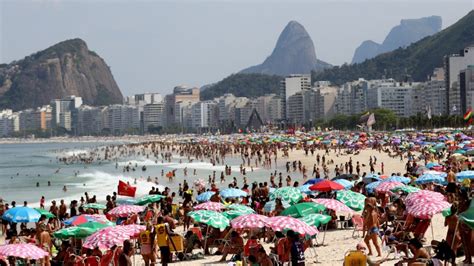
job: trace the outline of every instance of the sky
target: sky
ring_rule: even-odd
[[[210,0],[129,1],[107,0],[0,0],[0,63],[8,63],[22,58],[66,39],[80,38],[87,42],[89,49],[99,54],[107,62],[124,96],[145,92],[171,93],[173,87],[178,85],[201,86],[218,81],[247,67],[261,63],[272,51],[279,35],[289,21],[296,20],[304,26],[312,38],[318,58],[336,66],[351,61],[355,49],[364,39],[382,42],[392,27],[398,25],[401,19],[438,15],[443,18],[443,29],[454,23],[474,8],[474,0],[292,0],[283,1],[261,0]]]

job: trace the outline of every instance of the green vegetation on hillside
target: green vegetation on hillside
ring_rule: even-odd
[[[474,11],[471,11],[464,17],[453,25],[434,35],[425,38],[405,48],[400,48],[391,52],[383,54],[359,64],[350,65],[346,64],[319,72],[313,72],[312,75],[313,80],[327,80],[336,84],[340,84],[360,78],[371,79],[378,79],[384,77],[402,80],[408,74],[416,81],[421,81],[425,80],[427,76],[431,74],[434,68],[443,66],[443,60],[444,56],[458,52],[466,47],[474,44]]]
[[[256,74],[233,74],[221,81],[201,91],[201,99],[206,100],[221,96],[227,93],[231,93],[238,97],[250,97],[248,98],[256,97],[271,93],[278,93],[282,77],[274,75]]]

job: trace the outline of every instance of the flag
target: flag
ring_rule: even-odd
[[[367,126],[369,127],[373,125],[373,123],[374,125],[376,121],[375,120],[375,116],[373,112],[372,115],[371,113],[367,121]]]
[[[135,196],[136,190],[137,188],[130,185],[122,181],[119,181],[118,188],[118,195],[133,197]]]
[[[466,123],[470,124],[472,121],[472,110],[470,107],[464,115],[463,118]]]

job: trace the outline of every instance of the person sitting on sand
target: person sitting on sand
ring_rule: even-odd
[[[414,265],[418,262],[423,261],[421,262],[425,262],[431,258],[428,251],[424,248],[423,249],[423,245],[420,240],[416,238],[411,238],[408,244],[408,247],[410,250],[414,255],[414,257],[410,259],[406,258],[396,264],[397,265],[403,265],[403,263],[408,263],[409,266]]]
[[[221,257],[220,262],[222,262],[226,261],[226,258],[229,253],[234,254],[239,254],[243,251],[244,243],[243,239],[236,231],[232,231],[230,237],[230,243],[226,244],[221,244],[217,251],[222,254],[222,259]]]

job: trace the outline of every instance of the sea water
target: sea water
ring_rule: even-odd
[[[34,143],[0,144],[0,197],[7,202],[16,201],[18,206],[22,205],[23,201],[27,201],[29,206],[39,206],[39,201],[43,195],[46,200],[46,205],[50,205],[52,200],[64,199],[68,203],[72,200],[79,200],[87,191],[90,196],[96,195],[99,202],[104,202],[106,196],[117,190],[118,181],[123,180],[137,187],[137,197],[147,194],[151,187],[155,185],[155,177],[158,177],[159,184],[177,192],[179,183],[187,181],[191,186],[196,179],[203,179],[207,185],[209,176],[216,172],[216,182],[221,189],[226,187],[236,176],[239,187],[243,186],[243,177],[239,171],[239,165],[243,162],[240,157],[226,158],[225,164],[232,166],[232,173],[222,185],[220,181],[220,173],[225,170],[225,165],[213,165],[207,161],[194,160],[188,163],[188,159],[175,154],[170,162],[162,162],[159,158],[157,161],[140,156],[126,157],[119,158],[116,165],[116,161],[87,164],[71,164],[67,165],[58,161],[58,157],[86,153],[90,150],[99,147],[113,144],[109,143],[69,142],[67,143]],[[279,161],[278,166],[268,169],[254,167],[254,171],[247,167],[246,175],[248,184],[255,181],[260,182],[269,181],[270,172],[276,171],[284,173],[284,162]],[[173,181],[161,176],[161,171],[167,172],[176,169],[176,176]],[[123,172],[123,166],[130,164],[136,167],[135,171]],[[184,168],[187,168],[187,176],[184,176]],[[150,175],[152,182],[146,182]],[[146,166],[146,171],[142,171],[142,166]],[[195,168],[197,175],[192,175]],[[68,191],[62,190],[65,185]]]

